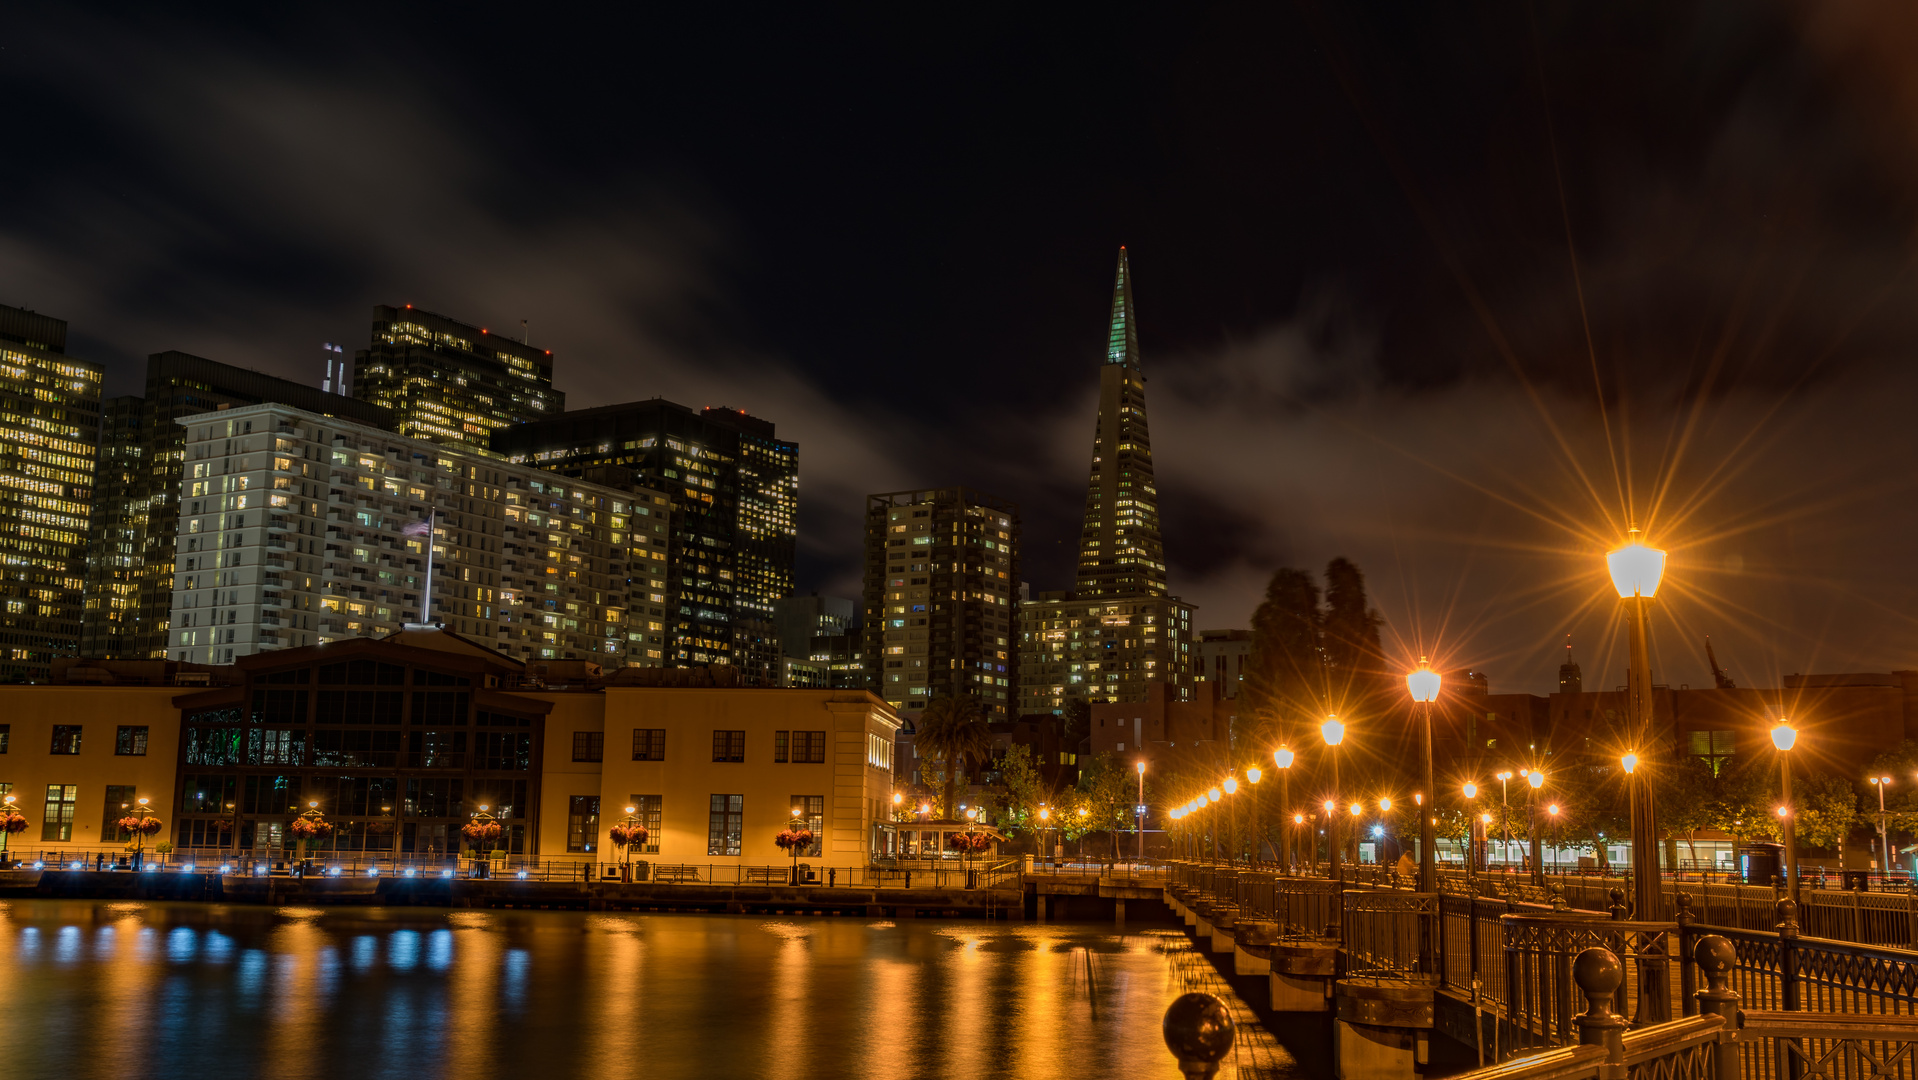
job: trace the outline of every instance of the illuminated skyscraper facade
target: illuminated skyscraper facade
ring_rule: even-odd
[[[87,556],[80,655],[90,657],[121,657],[130,655],[129,637],[138,623],[144,508],[140,501],[147,470],[142,426],[144,399],[136,395],[107,399],[101,408],[100,437]]]
[[[663,494],[622,491],[274,403],[188,416],[182,426],[188,469],[180,496],[183,512],[167,659],[222,665],[253,653],[391,633],[430,620],[517,660],[587,659],[606,667],[661,666],[665,559],[671,514]],[[424,617],[428,555],[432,561],[430,618]],[[406,530],[432,516],[431,540]]]
[[[94,529],[114,545],[137,544],[137,565],[129,569],[119,558],[91,560],[87,567],[87,595],[102,602],[87,606],[83,636],[101,651],[88,653],[111,659],[165,659],[175,577],[186,432],[176,421],[182,417],[227,408],[271,402],[387,428],[391,414],[378,406],[283,379],[177,351],[150,355],[144,397],[137,404],[115,398],[116,431],[133,429],[132,410],[138,409],[139,448],[132,482],[120,488],[110,484],[93,502]],[[324,496],[323,485],[308,484],[307,498]],[[124,594],[131,589],[130,607]]]
[[[19,681],[45,677],[55,656],[76,654],[79,645],[85,560],[99,432],[102,368],[65,355],[66,322],[13,307],[0,307],[0,680]]]
[[[1100,374],[1100,402],[1081,537],[1076,592],[1086,598],[1136,594],[1165,595],[1167,586],[1141,365],[1127,254],[1121,247],[1113,298],[1106,356]]]
[[[553,359],[550,350],[538,349],[478,327],[407,305],[398,308],[379,304],[374,308],[371,348],[356,353],[352,378],[353,396],[391,411],[398,434],[486,451],[494,431],[559,414],[564,410],[564,394],[552,387]]]
[[[1074,592],[1047,592],[1020,606],[1018,710],[1023,713],[1061,710],[1069,699],[1080,698],[1096,704],[1145,701],[1148,681],[1167,682],[1175,699],[1190,699],[1198,672],[1192,625],[1194,608],[1168,592],[1128,253],[1120,248],[1104,360],[1100,372],[1100,395]]]
[[[1013,636],[1018,605],[1020,517],[1015,503],[971,489],[956,487],[871,495],[867,501],[863,611],[865,654],[872,673],[872,690],[897,709],[919,710],[935,697],[972,696],[988,720],[1011,720],[1018,675]]]
[[[798,446],[776,437],[774,424],[727,407],[695,410],[661,399],[575,411],[498,431],[491,447],[507,459],[617,487],[642,487],[664,493],[672,503],[675,542],[670,555],[667,666],[741,665],[747,685],[774,685],[779,681],[781,660],[772,601],[791,593],[798,507]]]

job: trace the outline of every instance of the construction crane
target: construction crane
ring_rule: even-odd
[[[1718,666],[1710,641],[1708,634],[1705,639],[1705,645],[1709,662],[1717,689],[1736,689],[1734,682],[1727,672]]]

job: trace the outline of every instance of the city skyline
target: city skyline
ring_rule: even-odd
[[[1876,223],[1912,218],[1903,162],[1872,127],[1835,126],[1871,88],[1899,83],[1853,27],[1752,7],[1730,17],[1745,32],[1699,74],[1622,75],[1680,68],[1699,25],[1635,12],[1496,20],[1448,55],[1446,30],[1381,36],[1377,13],[1312,23],[1294,11],[1168,15],[1041,31],[1039,54],[1011,53],[977,27],[931,49],[926,74],[884,69],[902,92],[845,116],[822,107],[846,87],[795,77],[777,26],[739,41],[746,87],[796,87],[762,118],[722,94],[663,100],[646,79],[673,80],[698,49],[649,75],[594,75],[597,107],[565,109],[576,89],[486,86],[333,23],[220,31],[53,17],[21,32],[48,45],[4,78],[37,108],[37,132],[91,150],[8,180],[10,198],[38,211],[5,227],[0,299],[69,321],[73,355],[105,367],[107,398],[133,392],[138,358],[171,348],[318,386],[330,341],[359,344],[370,304],[410,302],[521,335],[559,357],[553,384],[577,409],[656,395],[770,416],[808,453],[797,588],[854,595],[863,495],[949,481],[997,492],[1025,507],[1027,577],[1057,582],[1071,565],[1089,390],[1081,376],[1107,311],[1110,251],[1125,243],[1152,301],[1138,333],[1154,360],[1155,450],[1169,572],[1209,629],[1243,625],[1270,570],[1348,556],[1369,573],[1395,658],[1428,651],[1489,672],[1495,689],[1548,689],[1568,631],[1595,686],[1623,670],[1597,559],[1659,497],[1653,537],[1673,549],[1675,591],[1652,629],[1660,681],[1706,685],[1705,635],[1741,685],[1773,685],[1791,671],[1894,669],[1918,653],[1918,575],[1897,538],[1918,525],[1905,485],[1918,451],[1899,436],[1912,342],[1902,241]],[[801,49],[870,72],[895,30],[839,24]],[[1248,89],[1192,62],[1242,39],[1273,43]],[[934,72],[978,90],[967,49],[1002,57],[1015,94],[947,96]],[[983,181],[1031,149],[1029,198]],[[536,24],[523,35],[530,57],[562,61],[573,46]],[[615,151],[585,134],[630,120],[655,137]],[[531,153],[503,152],[483,115],[518,122]],[[339,83],[337,65],[434,74]],[[760,170],[793,131],[801,169]],[[933,370],[977,375],[945,395],[923,393]],[[1420,97],[1397,74],[1428,67],[1448,75]],[[99,178],[137,171],[149,178],[135,201]],[[1831,150],[1798,172],[1794,148],[1815,137]],[[900,107],[929,109],[933,124],[896,125]],[[83,26],[96,45],[82,54],[60,40]],[[1694,77],[1712,91],[1665,106]]]

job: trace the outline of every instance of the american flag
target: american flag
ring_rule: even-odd
[[[425,536],[430,533],[433,521],[429,518],[414,522],[407,525],[402,529],[402,535],[409,536]]]

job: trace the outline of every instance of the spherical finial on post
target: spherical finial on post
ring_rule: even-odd
[[[1715,1014],[1724,1018],[1728,1029],[1736,1028],[1741,997],[1731,987],[1731,972],[1737,961],[1735,948],[1729,940],[1719,935],[1704,935],[1698,939],[1693,950],[1693,959],[1705,976],[1707,987],[1694,993],[1701,1014]]]
[[[1164,1017],[1162,1028],[1165,1042],[1179,1063],[1181,1071],[1192,1080],[1206,1080],[1216,1074],[1219,1063],[1232,1047],[1235,1037],[1234,1024],[1228,1009],[1220,999],[1211,994],[1194,992],[1182,995],[1171,1004]]]
[[[1587,1010],[1576,1018],[1581,1045],[1605,1046],[1613,1052],[1612,1057],[1622,1061],[1621,1035],[1628,1022],[1613,1011],[1617,992],[1624,979],[1623,965],[1615,954],[1605,948],[1588,948],[1579,953],[1573,964],[1574,981],[1588,1003]]]
[[[1775,928],[1780,935],[1794,937],[1800,934],[1797,915],[1797,903],[1788,895],[1784,895],[1774,904]]]
[[[1565,895],[1564,885],[1560,882],[1552,881],[1547,883],[1546,890],[1553,913],[1560,913],[1569,912],[1571,908],[1568,900]]]
[[[1613,921],[1624,921],[1630,912],[1625,901],[1625,891],[1616,887],[1608,891],[1610,902],[1609,913]]]

